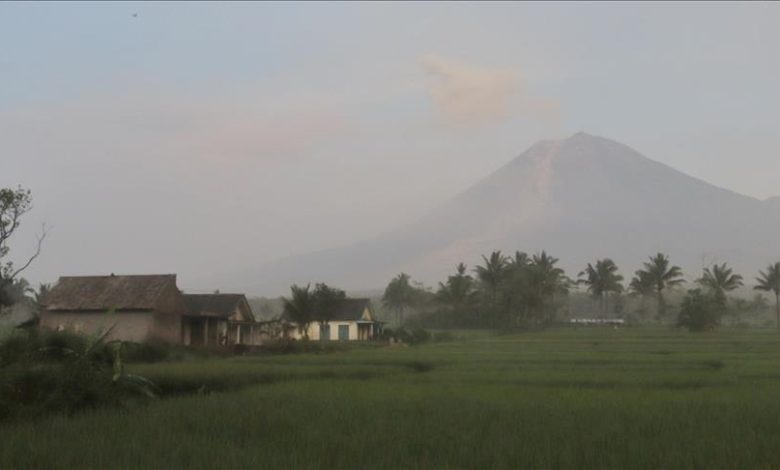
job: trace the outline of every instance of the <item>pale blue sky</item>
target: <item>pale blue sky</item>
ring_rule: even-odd
[[[418,216],[500,166],[540,139],[562,137],[580,130],[624,142],[652,158],[713,183],[757,198],[780,195],[780,93],[780,6],[773,4],[605,4],[407,3],[400,4],[144,3],[2,3],[0,12],[0,186],[21,184],[33,190],[37,205],[17,243],[19,252],[29,248],[28,237],[42,219],[54,226],[44,257],[29,274],[35,280],[51,280],[64,273],[179,271],[185,285],[198,274],[372,236]]]

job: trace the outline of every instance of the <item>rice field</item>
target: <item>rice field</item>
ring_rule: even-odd
[[[702,335],[667,329],[580,329],[500,336],[481,334],[457,341],[412,347],[360,347],[337,353],[197,360],[133,366],[133,372],[150,378],[170,392],[165,399],[146,405],[92,411],[70,418],[62,416],[0,426],[0,468],[617,468],[780,468],[780,334],[770,330],[726,330]]]

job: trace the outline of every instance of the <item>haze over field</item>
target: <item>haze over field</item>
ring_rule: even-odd
[[[380,288],[400,269],[429,283],[439,280],[460,260],[471,263],[492,249],[550,250],[572,274],[597,257],[612,256],[628,275],[644,257],[661,248],[686,269],[698,272],[704,262],[727,261],[748,277],[780,254],[778,223],[780,188],[780,101],[776,77],[780,76],[780,7],[774,4],[653,5],[635,4],[283,4],[50,4],[0,3],[0,42],[11,45],[0,56],[0,187],[23,186],[32,189],[35,207],[12,242],[11,258],[21,261],[33,248],[40,221],[52,227],[42,255],[25,275],[34,283],[55,281],[59,275],[176,272],[185,291],[209,291],[216,288],[278,294],[292,281],[326,280],[347,289]]]

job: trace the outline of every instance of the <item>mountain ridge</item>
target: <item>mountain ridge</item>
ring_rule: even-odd
[[[535,252],[544,249],[561,259],[562,266],[575,273],[586,262],[608,256],[616,260],[626,278],[648,256],[658,251],[668,251],[674,261],[689,270],[700,269],[705,262],[728,261],[740,269],[756,269],[780,254],[774,241],[780,238],[780,198],[762,201],[712,184],[651,159],[623,143],[581,132],[562,140],[542,140],[491,173],[418,219],[369,240],[283,259],[226,276],[226,284],[257,293],[284,293],[290,284],[323,281],[353,290],[373,289],[382,286],[401,270],[429,284],[444,278],[458,261],[473,264],[491,250]]]

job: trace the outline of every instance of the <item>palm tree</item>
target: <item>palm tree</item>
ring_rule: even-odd
[[[388,308],[396,312],[399,326],[403,326],[404,316],[404,312],[414,304],[415,290],[410,283],[410,276],[404,273],[400,273],[387,284],[382,300],[383,304]]]
[[[668,257],[660,252],[656,256],[650,257],[650,261],[644,263],[644,269],[640,270],[636,272],[638,278],[645,276],[648,282],[652,282],[658,303],[658,308],[657,312],[660,320],[666,317],[666,306],[663,294],[664,290],[678,285],[686,281],[682,278],[682,270],[677,266],[671,265]]]
[[[295,323],[300,333],[308,340],[309,338],[308,334],[309,326],[314,319],[314,315],[315,299],[312,291],[310,291],[310,285],[307,284],[305,288],[297,285],[291,286],[291,298],[283,298],[284,310],[284,316],[289,320]]]
[[[499,251],[493,251],[489,258],[483,255],[484,266],[477,266],[474,270],[479,280],[487,290],[491,301],[495,301],[496,294],[501,284],[506,278],[509,271],[509,259]]]
[[[446,283],[439,283],[439,289],[436,295],[439,301],[449,305],[456,309],[459,309],[469,304],[473,298],[475,291],[474,280],[471,276],[466,274],[466,265],[460,262],[456,267],[456,274],[449,276]]]
[[[514,257],[508,261],[508,267],[514,270],[521,269],[530,265],[532,261],[528,254],[524,252],[516,251]]]
[[[618,293],[622,292],[623,288],[622,284],[623,276],[617,273],[618,267],[611,259],[607,258],[601,260],[597,260],[595,265],[588,263],[586,269],[578,274],[581,279],[577,282],[587,286],[587,289],[593,297],[599,300],[601,313],[605,314],[607,310],[609,292]]]
[[[639,311],[644,317],[645,311],[645,302],[646,298],[654,294],[655,290],[653,281],[645,271],[637,271],[635,276],[630,280],[629,287],[630,293],[640,297],[640,302]]]
[[[757,290],[771,292],[775,293],[776,303],[777,326],[780,330],[780,262],[778,262],[769,265],[766,271],[759,271],[760,276],[756,278],[757,284],[754,288]]]
[[[37,305],[40,305],[48,294],[51,289],[51,284],[45,283],[40,283],[38,289],[33,293],[34,297],[34,300]]]
[[[571,281],[565,274],[564,270],[556,266],[558,259],[549,255],[544,250],[543,252],[534,255],[529,268],[532,297],[536,297],[535,301],[538,306],[538,312],[541,320],[549,320],[547,307],[550,301],[554,299],[555,295],[568,292]]]
[[[734,274],[732,269],[728,267],[726,263],[722,263],[721,265],[715,264],[710,268],[704,268],[703,275],[697,282],[714,293],[714,298],[717,304],[721,307],[725,307],[727,300],[726,293],[743,286],[743,277],[738,274]]]

